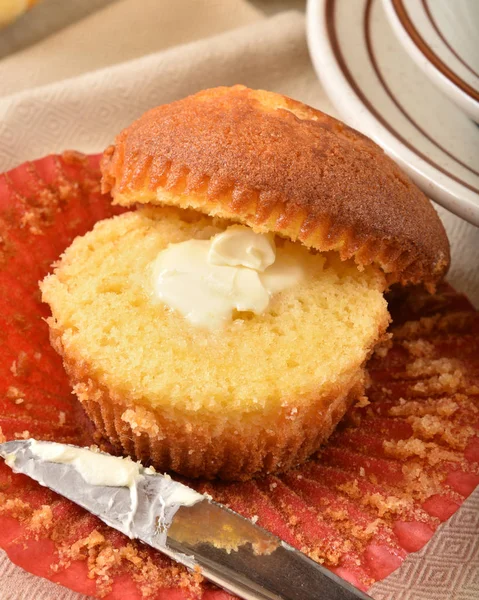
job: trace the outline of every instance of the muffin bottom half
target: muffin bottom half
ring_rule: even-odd
[[[159,208],[136,211],[98,223],[94,230],[76,239],[41,286],[44,300],[50,304],[53,316],[49,320],[51,343],[62,357],[74,391],[100,434],[112,443],[117,450],[163,470],[171,470],[186,476],[243,480],[262,474],[284,471],[306,460],[329,436],[350,405],[364,393],[364,363],[388,325],[389,317],[383,295],[384,277],[372,267],[360,273],[353,263],[342,263],[337,256],[316,255],[287,241],[277,240],[287,248],[289,244],[305,254],[308,280],[297,288],[279,292],[263,315],[239,314],[224,329],[214,332],[203,331],[152,299],[149,280],[151,262],[168,243],[209,236],[230,224],[179,209]]]
[[[230,481],[244,481],[258,475],[283,472],[304,462],[327,440],[352,403],[363,396],[365,369],[355,370],[350,380],[341,385],[333,386],[328,392],[311,398],[298,407],[297,402],[282,402],[282,408],[232,420],[229,414],[206,415],[164,410],[159,411],[137,404],[130,404],[112,395],[110,391],[92,379],[89,370],[65,359],[64,363],[75,393],[99,434],[111,443],[117,452],[163,470],[176,472],[188,477],[217,478]],[[51,333],[52,344],[62,355],[60,336]]]

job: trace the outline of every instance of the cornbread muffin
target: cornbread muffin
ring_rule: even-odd
[[[261,471],[289,467],[310,455],[328,435],[353,398],[362,393],[364,360],[389,323],[384,293],[384,276],[372,266],[360,273],[352,261],[342,262],[333,252],[315,256],[299,244],[283,240],[284,250],[300,252],[306,261],[307,277],[302,283],[275,295],[264,314],[240,313],[222,328],[209,331],[193,326],[177,311],[171,311],[165,303],[152,302],[148,286],[155,257],[170,244],[210,236],[212,227],[223,230],[227,223],[200,214],[174,208],[146,208],[97,223],[93,231],[75,240],[63,257],[55,272],[42,283],[43,298],[50,304],[54,317],[49,321],[53,345],[62,356],[76,393],[99,429],[131,455],[189,475],[239,477]]]
[[[74,390],[99,432],[123,452],[141,460],[188,476],[244,480],[257,474],[285,470],[305,460],[325,441],[350,405],[364,394],[364,363],[390,321],[383,293],[391,282],[425,283],[431,290],[447,269],[450,251],[442,225],[428,200],[373,142],[330,117],[282,96],[239,87],[210,90],[149,112],[120,134],[103,156],[103,186],[117,204],[142,208],[98,223],[91,232],[75,240],[40,288],[53,313],[49,322],[53,347],[61,354]]]

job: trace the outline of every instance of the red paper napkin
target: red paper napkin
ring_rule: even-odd
[[[434,297],[415,290],[392,303],[394,323],[392,342],[377,352],[369,362],[370,385],[365,400],[353,407],[323,450],[305,465],[282,476],[238,484],[186,482],[265,527],[364,590],[399,567],[408,552],[419,550],[431,537],[441,522],[449,518],[479,482],[479,317],[467,300],[445,284]],[[97,220],[120,213],[99,190],[98,157],[69,152],[22,165],[0,177],[0,424],[4,439],[34,438],[87,445],[95,441],[92,428],[72,394],[60,360],[50,346],[45,321],[49,309],[39,299],[38,282],[75,236],[87,232]],[[80,508],[24,476],[14,474],[0,462],[0,546],[6,550],[12,561],[29,571],[80,592],[112,600],[201,598],[219,600],[231,597],[156,552],[117,533]]]

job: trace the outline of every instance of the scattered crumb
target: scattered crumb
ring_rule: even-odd
[[[418,377],[428,377],[436,375],[451,374],[460,371],[461,364],[456,360],[448,358],[431,359],[420,357],[411,362],[408,363],[406,367],[406,371],[409,376]]]
[[[417,438],[410,438],[406,440],[390,441],[387,440],[383,441],[383,446],[386,453],[395,459],[402,460],[412,457],[418,457],[427,461],[428,464],[435,465],[443,461],[459,462],[462,458],[460,454],[443,448],[435,443],[427,442]]]
[[[12,386],[10,386],[7,390],[6,397],[13,400],[14,400],[25,397],[22,391],[16,387]]]
[[[370,403],[369,399],[365,396],[361,396],[357,401],[355,405],[355,407],[360,408],[362,408],[370,404]]]
[[[32,513],[31,505],[18,498],[8,498],[6,494],[0,493],[0,514],[5,514],[16,519],[21,520],[28,518]]]
[[[31,371],[31,362],[26,352],[20,351],[17,358],[13,362],[10,368],[10,370],[14,377],[23,377],[28,376]]]
[[[391,337],[387,337],[389,338],[385,340],[376,346],[374,350],[374,354],[378,357],[381,358],[385,358],[389,352],[393,345]]]
[[[53,524],[53,513],[51,507],[48,505],[42,505],[42,507],[34,511],[31,517],[28,525],[31,530],[38,532],[42,530],[42,529],[47,530],[51,528]]]
[[[410,341],[406,340],[402,341],[402,346],[407,350],[411,356],[419,358],[424,357],[431,358],[434,354],[434,347],[431,343],[421,338],[419,339]]]
[[[385,496],[379,493],[369,494],[367,493],[362,496],[361,504],[377,509],[379,517],[384,517],[385,515],[394,516],[400,515],[406,511],[410,510],[412,505],[412,501],[404,498],[400,498],[392,495],[388,496]]]
[[[348,513],[343,509],[331,509],[329,508],[324,511],[324,514],[328,516],[335,521],[343,521],[348,520]]]
[[[389,415],[397,417],[406,417],[413,416],[418,417],[424,415],[437,415],[443,417],[451,417],[459,408],[458,401],[452,397],[426,399],[421,401],[412,400],[408,401],[401,397],[398,405],[394,406],[389,409]]]
[[[417,382],[412,388],[413,391],[426,395],[443,394],[453,394],[464,388],[464,379],[461,370],[457,370],[453,373],[444,373],[430,378],[430,379]]]
[[[453,331],[457,334],[460,331],[467,331],[475,317],[474,312],[456,312],[444,315],[438,314],[431,317],[423,317],[415,321],[409,321],[398,327],[394,328],[393,333],[395,340],[407,339],[408,341],[422,337],[427,337],[434,333],[446,332]]]
[[[354,479],[351,483],[351,481],[344,484],[337,485],[337,489],[343,492],[347,495],[353,498],[358,498],[361,496],[361,492],[359,488],[357,479]]]

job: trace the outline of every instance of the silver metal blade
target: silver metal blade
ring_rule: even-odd
[[[88,484],[73,465],[40,461],[30,449],[31,440],[0,443],[0,454],[14,470],[27,475],[96,515],[108,525],[155,548],[191,569],[199,567],[204,576],[226,590],[248,600],[350,600],[357,599],[368,600],[368,596],[276,537],[229,509],[203,496],[191,505],[181,504],[186,492],[192,494],[196,492],[166,476],[151,474],[141,468],[134,498],[129,487],[114,487]],[[137,499],[136,507],[131,508]]]

